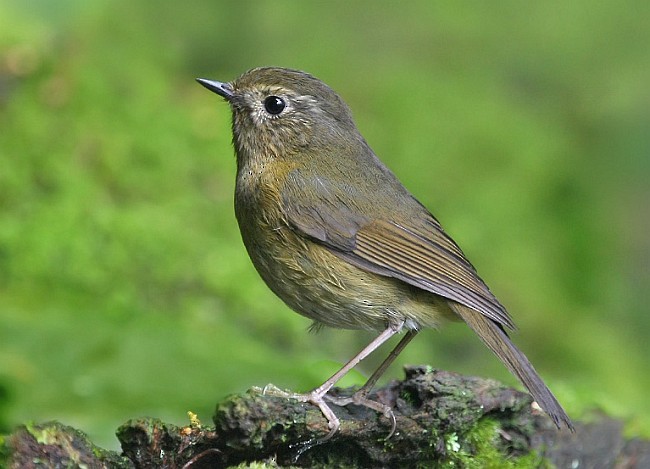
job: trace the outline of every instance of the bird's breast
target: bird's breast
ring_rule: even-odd
[[[407,285],[398,280],[363,270],[342,259],[322,244],[297,231],[288,223],[279,189],[291,169],[280,166],[276,168],[266,166],[262,168],[244,168],[238,173],[235,201],[235,209],[243,241],[254,266],[269,288],[290,307],[297,312],[317,322],[333,327],[351,329],[383,329],[388,324],[409,320],[410,324],[435,327],[442,321],[444,307],[436,296]]]

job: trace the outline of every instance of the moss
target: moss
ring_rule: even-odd
[[[48,422],[41,424],[31,423],[17,429],[2,447],[5,454],[0,456],[0,467],[24,467],[27,462],[32,460],[36,457],[57,467],[89,467],[94,463],[100,463],[107,467],[120,468],[134,467],[127,459],[117,453],[103,449],[93,444],[83,432],[57,422]]]
[[[506,453],[504,445],[500,443],[500,423],[487,418],[480,420],[470,432],[462,436],[455,433],[450,433],[444,437],[446,453],[445,458],[439,462],[440,467],[485,468],[499,468],[512,469],[538,467],[553,467],[537,453],[533,451],[520,456],[513,456]]]

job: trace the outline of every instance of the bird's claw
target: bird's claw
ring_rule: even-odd
[[[391,420],[391,429],[386,439],[387,440],[392,437],[396,430],[396,418],[392,409],[392,408],[387,405],[381,403],[367,398],[366,393],[362,391],[359,391],[348,397],[336,397],[327,395],[323,397],[338,406],[346,406],[350,404],[364,406],[384,415],[387,418]]]

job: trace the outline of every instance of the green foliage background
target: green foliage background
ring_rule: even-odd
[[[514,336],[573,416],[597,406],[630,420],[630,432],[647,432],[650,425],[648,343],[650,120],[650,2],[443,2],[155,1],[0,0],[0,424],[6,430],[22,421],[56,419],[88,431],[97,442],[115,448],[114,429],[128,418],[148,414],[182,424],[189,409],[208,422],[215,402],[229,394],[269,382],[302,391],[317,385],[371,338],[369,333],[326,330],[317,335],[307,333],[308,321],[289,311],[258,279],[241,244],[232,209],[234,167],[227,105],[193,81],[198,76],[228,81],[253,66],[276,65],[304,69],[325,80],[349,102],[362,131],[377,153],[440,219],[516,319],[521,331]],[[400,377],[399,363],[421,363],[516,383],[464,326],[452,325],[440,332],[426,331],[411,345],[387,375]],[[360,369],[366,374],[383,358],[379,352]],[[360,373],[345,384],[362,382]]]

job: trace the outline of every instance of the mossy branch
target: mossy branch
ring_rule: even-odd
[[[327,422],[317,408],[288,399],[264,395],[254,391],[231,397],[218,405],[214,418],[214,427],[203,426],[194,418],[187,427],[178,427],[150,418],[129,421],[117,430],[123,454],[106,451],[96,447],[80,432],[57,423],[21,427],[4,441],[4,457],[8,467],[66,467],[84,464],[88,467],[148,468],[153,467],[194,469],[268,463],[268,467],[430,467],[452,462],[458,467],[543,467],[548,462],[564,468],[579,461],[581,467],[599,467],[604,460],[626,467],[650,467],[650,441],[623,439],[621,422],[602,417],[589,424],[577,424],[576,434],[556,430],[548,418],[538,410],[528,395],[489,380],[421,367],[406,367],[406,378],[378,390],[372,397],[393,407],[397,423],[397,432],[386,440],[392,424],[385,416],[360,406],[333,407],[341,421],[340,431],[328,441],[318,445],[317,439],[328,433]],[[336,389],[340,396],[352,391]]]

